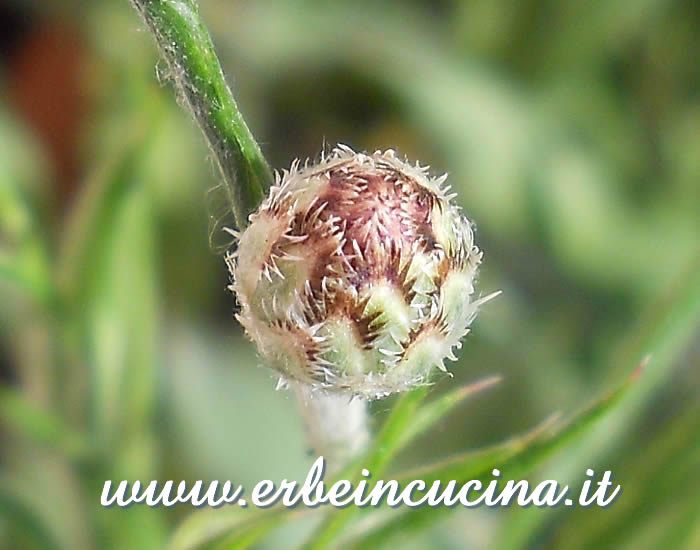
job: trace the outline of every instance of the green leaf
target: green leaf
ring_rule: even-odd
[[[63,550],[61,546],[42,518],[38,514],[35,508],[25,502],[0,482],[0,518],[7,518],[11,523],[12,529],[11,533],[21,540],[15,540],[16,547],[25,547],[20,545],[24,543],[29,544],[29,548],[34,548],[38,550]]]
[[[613,457],[611,465],[624,489],[624,499],[611,508],[574,509],[558,518],[557,539],[569,541],[566,546],[572,550],[581,550],[585,548],[615,549],[638,540],[652,541],[656,533],[662,534],[662,539],[647,547],[671,547],[669,532],[680,536],[681,529],[669,529],[668,522],[679,522],[681,518],[691,513],[687,506],[700,489],[700,478],[697,474],[697,468],[700,463],[700,403],[694,402],[673,414],[671,422],[665,422],[658,426],[650,426],[648,432],[641,437],[645,447],[644,460],[640,461],[637,454],[623,451],[620,457]]]
[[[237,507],[226,507],[215,509],[206,509],[194,512],[181,522],[171,536],[168,546],[168,550],[194,550],[224,534],[232,532],[248,520],[246,516],[251,512]]]
[[[173,534],[167,550],[193,550],[214,544],[217,549],[241,550],[249,547],[285,521],[304,514],[308,514],[309,510],[292,510],[281,507],[276,507],[268,510],[258,509],[243,509],[236,507],[222,507],[224,508],[200,510],[190,515],[177,529]]]
[[[152,401],[157,313],[157,302],[154,266],[156,252],[153,240],[154,223],[147,174],[142,171],[142,160],[149,144],[149,134],[143,124],[129,125],[120,149],[110,154],[86,185],[72,213],[59,256],[59,282],[66,309],[62,328],[74,370],[66,373],[65,388],[80,381],[86,374],[79,367],[82,363],[89,367],[90,392],[88,405],[92,432],[100,446],[113,445],[129,430],[138,432],[146,428]]]
[[[355,483],[359,481],[359,472],[362,467],[368,469],[375,477],[381,475],[390,461],[398,451],[404,438],[403,434],[407,431],[420,404],[427,394],[429,387],[422,387],[402,395],[398,399],[368,452],[345,470],[338,479],[350,479]],[[313,550],[326,548],[331,542],[359,512],[358,508],[350,506],[345,508],[330,510],[327,517],[318,529],[312,536],[304,547],[305,550]]]
[[[468,398],[498,383],[502,380],[500,376],[492,376],[453,390],[420,407],[410,423],[401,435],[400,441],[397,445],[397,450],[402,449],[420,436],[449,414],[452,410],[462,403]]]
[[[393,477],[403,484],[415,479],[422,479],[428,486],[438,480],[446,483],[450,480],[455,480],[460,485],[474,479],[481,480],[490,479],[492,470],[496,467],[505,475],[512,479],[522,479],[536,466],[566,444],[588,430],[602,417],[611,412],[641,373],[643,364],[621,386],[553,431],[552,420],[524,435],[499,445],[479,451],[462,454],[426,467],[415,470]],[[390,519],[383,525],[352,540],[352,548],[374,548],[384,545],[395,537],[419,530],[433,523],[452,509],[444,507],[434,508],[425,507],[405,511],[398,516]]]
[[[22,394],[8,388],[0,387],[0,420],[6,426],[12,429],[34,442],[58,449],[70,457],[76,459],[84,458],[89,452],[89,443],[83,435],[75,432],[54,414],[41,409],[31,402]]]
[[[654,365],[643,378],[636,389],[612,421],[606,423],[584,438],[576,455],[569,460],[566,466],[568,471],[578,471],[587,464],[592,464],[603,453],[610,454],[613,448],[622,444],[626,435],[633,431],[634,424],[648,405],[652,396],[672,375],[677,362],[691,345],[700,326],[700,256],[690,261],[687,268],[679,277],[674,284],[658,299],[651,303],[637,326],[632,328],[622,340],[611,361],[612,371],[616,370],[614,366],[635,360],[646,353],[653,353]],[[499,548],[512,549],[522,548],[557,510],[553,509],[540,510],[536,513],[526,509],[514,509],[511,516],[500,533],[497,544]]]
[[[20,288],[36,302],[48,308],[54,305],[55,291],[45,245],[39,231],[37,213],[30,203],[28,191],[33,179],[38,176],[27,165],[37,161],[27,154],[27,144],[13,134],[5,135],[7,128],[13,128],[0,108],[0,281],[5,280]]]
[[[670,536],[662,541],[664,548],[671,550],[691,550],[697,548],[700,543],[700,503],[696,502],[694,504],[690,504],[685,512],[679,516],[675,526],[669,530]]]
[[[119,148],[100,164],[100,169],[86,185],[75,207],[59,259],[60,288],[65,298],[65,310],[61,336],[66,349],[67,367],[61,378],[63,402],[74,416],[80,415],[96,455],[101,458],[94,491],[98,492],[104,479],[157,479],[157,466],[155,418],[156,370],[159,363],[158,352],[159,296],[156,272],[157,250],[155,245],[153,199],[144,160],[149,149],[151,134],[143,120],[125,124],[124,140]],[[136,507],[127,511],[119,509],[100,510],[105,534],[121,547],[161,547],[166,537],[166,517],[146,507]],[[75,395],[74,387],[84,390]]]

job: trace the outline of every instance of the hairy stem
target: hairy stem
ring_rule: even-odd
[[[344,394],[327,393],[315,391],[303,384],[293,383],[294,388],[306,427],[308,440],[314,454],[325,456],[330,474],[336,473],[352,459],[364,451],[369,440],[369,433],[367,409],[367,402],[362,398]]]
[[[255,211],[265,196],[273,180],[272,173],[258,145],[245,122],[226,82],[209,33],[199,16],[197,3],[193,0],[130,0],[155,38],[159,50],[166,62],[178,95],[201,129],[223,178],[225,189],[239,229],[243,230],[247,224],[249,214]]]

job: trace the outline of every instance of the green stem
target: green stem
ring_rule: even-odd
[[[155,38],[159,49],[167,64],[177,92],[182,102],[186,106],[201,129],[223,178],[225,189],[239,229],[245,229],[250,212],[255,211],[265,196],[273,180],[272,173],[259,147],[242,116],[227,84],[208,31],[199,16],[198,6],[194,0],[130,0]]]

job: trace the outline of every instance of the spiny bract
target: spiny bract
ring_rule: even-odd
[[[315,165],[295,163],[279,176],[270,193],[239,238],[238,248],[225,257],[242,311],[237,317],[263,356],[283,377],[330,391],[344,391],[370,398],[378,398],[428,382],[435,367],[445,371],[444,358],[455,359],[454,353],[483,300],[472,301],[474,275],[483,255],[474,243],[471,224],[451,201],[445,177],[430,178],[425,168],[399,160],[392,150],[363,155],[341,145]]]

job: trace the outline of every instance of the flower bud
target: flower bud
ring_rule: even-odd
[[[473,227],[449,196],[445,177],[431,178],[425,168],[399,160],[391,150],[363,155],[341,145],[317,164],[301,167],[297,161],[281,175],[239,239],[238,247],[225,258],[232,277],[231,290],[235,292],[242,309],[237,317],[267,362],[282,374],[282,380],[292,380],[330,391],[344,391],[374,399],[427,383],[436,369],[445,370],[444,359],[455,360],[454,350],[459,348],[482,300],[472,300],[474,276],[483,255],[474,243]]]

